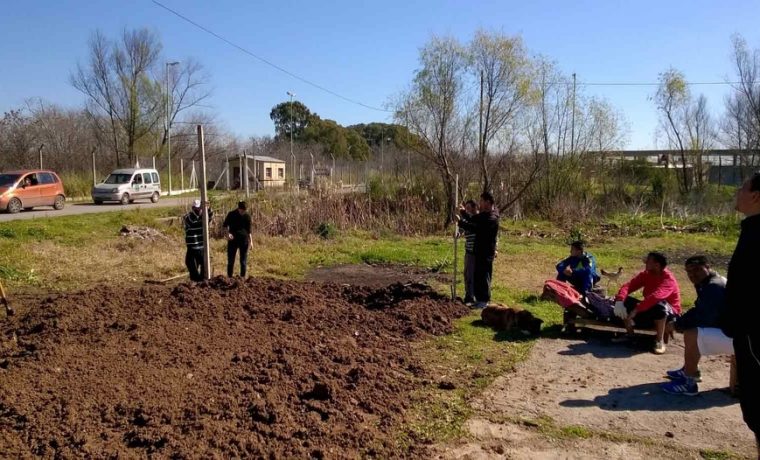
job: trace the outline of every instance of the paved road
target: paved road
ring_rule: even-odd
[[[25,219],[48,218],[61,216],[107,212],[127,211],[142,208],[147,209],[151,208],[189,205],[193,198],[189,197],[182,198],[163,198],[157,203],[151,203],[147,200],[124,206],[119,204],[111,203],[105,203],[100,205],[96,205],[90,202],[74,203],[67,202],[65,208],[60,211],[56,211],[49,207],[43,207],[30,211],[22,211],[16,214],[11,214],[4,212],[0,212],[0,222]]]

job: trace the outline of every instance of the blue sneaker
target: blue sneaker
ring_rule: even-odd
[[[671,380],[677,381],[682,380],[686,380],[688,377],[682,368],[675,370],[670,370],[666,372],[666,377]],[[701,382],[701,372],[697,370],[697,375],[698,376],[694,377],[695,382]]]
[[[668,383],[662,384],[661,387],[666,393],[673,394],[685,395],[690,396],[694,396],[698,394],[698,385],[694,379],[687,378],[687,379],[678,381],[678,379]]]

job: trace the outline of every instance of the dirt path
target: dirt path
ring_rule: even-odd
[[[753,437],[742,421],[738,401],[724,392],[728,382],[729,365],[725,357],[705,358],[701,365],[703,381],[700,385],[700,395],[693,397],[667,395],[659,388],[665,370],[680,367],[683,349],[679,338],[663,356],[612,344],[602,338],[588,340],[543,339],[536,344],[529,357],[515,372],[499,378],[473,405],[479,415],[468,422],[468,429],[474,440],[467,444],[448,448],[441,458],[627,458],[699,458],[699,451],[716,451],[751,456],[754,451]]]

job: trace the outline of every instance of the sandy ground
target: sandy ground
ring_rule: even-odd
[[[721,451],[749,457],[755,452],[753,436],[742,420],[738,401],[726,393],[730,367],[727,357],[704,357],[701,366],[703,381],[700,385],[700,395],[693,397],[668,395],[659,389],[665,370],[679,368],[682,363],[682,343],[679,336],[665,355],[656,356],[646,351],[613,344],[601,337],[587,340],[543,339],[536,344],[527,360],[514,372],[499,378],[473,405],[478,415],[467,423],[472,440],[459,446],[447,446],[440,458],[535,458],[558,459],[594,458],[699,458],[699,450]],[[517,420],[542,420],[551,420],[556,427],[581,426],[589,430],[619,435],[610,440],[604,437],[552,437],[520,424]],[[626,441],[617,441],[623,435]]]

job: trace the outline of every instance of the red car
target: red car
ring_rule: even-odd
[[[35,207],[44,206],[51,206],[58,211],[65,207],[65,196],[63,183],[56,173],[48,170],[22,170],[0,173],[0,210],[16,213],[24,209],[29,210]]]

